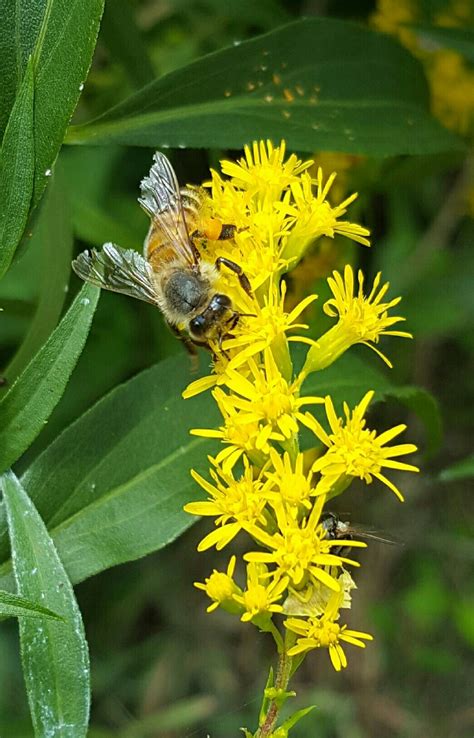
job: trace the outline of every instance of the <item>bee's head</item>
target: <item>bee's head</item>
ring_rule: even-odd
[[[204,311],[192,318],[189,324],[189,330],[192,336],[197,339],[203,339],[211,335],[216,333],[228,315],[229,311],[232,311],[232,304],[230,298],[224,294],[218,293],[214,294]]]

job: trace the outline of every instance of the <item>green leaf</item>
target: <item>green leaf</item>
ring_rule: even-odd
[[[280,729],[282,732],[282,736],[287,735],[291,728],[292,728],[302,719],[313,710],[317,707],[313,705],[306,708],[301,709],[297,711],[286,720],[282,725]],[[286,733],[283,732],[286,731]]]
[[[52,445],[35,460],[21,480],[46,523],[71,580],[77,582],[114,565],[139,558],[168,544],[196,521],[193,517],[183,512],[182,506],[199,494],[189,472],[192,467],[203,472],[208,465],[206,455],[216,448],[210,441],[188,435],[191,427],[216,427],[219,415],[209,394],[184,401],[180,393],[192,379],[189,357],[182,355],[164,361],[116,388],[61,434]],[[10,589],[8,550],[4,534],[1,548],[0,587]]]
[[[35,160],[34,149],[34,129],[33,125],[34,105],[34,87],[33,64],[30,60],[7,125],[0,154],[0,279],[7,270],[26,226],[33,189]]]
[[[121,0],[120,3],[108,2],[105,7],[101,29],[101,38],[111,53],[113,59],[117,59],[122,65],[125,72],[129,78],[132,86],[139,88],[152,80],[155,76],[154,69],[147,51],[145,41],[135,21],[134,10],[128,0]]]
[[[37,738],[49,736],[57,738],[82,738],[86,736],[90,703],[90,680],[88,650],[80,612],[75,599],[73,590],[57,552],[38,513],[21,485],[13,473],[8,472],[2,477],[4,501],[7,513],[15,579],[20,595],[33,600],[41,600],[44,605],[64,618],[65,623],[46,620],[40,623],[29,618],[19,618],[22,662],[25,681],[33,724]]]
[[[60,615],[37,603],[6,591],[0,591],[0,617],[34,617],[47,618],[57,620],[64,620]]]
[[[71,127],[66,138],[67,143],[96,144],[116,143],[145,146],[239,147],[257,138],[286,139],[289,147],[304,151],[325,150],[382,155],[430,153],[462,148],[460,140],[430,117],[428,110],[428,90],[420,64],[405,50],[391,39],[354,24],[326,18],[300,20],[258,37],[204,57],[155,81],[89,124]]]
[[[7,0],[0,0],[0,16],[1,20],[0,29],[0,67],[2,71],[2,83],[0,99],[0,142],[24,75],[30,57],[34,49],[34,45],[40,26],[46,0],[22,0],[21,4]],[[27,19],[26,24],[19,19]]]
[[[73,240],[67,204],[65,201],[63,177],[58,182],[59,170],[54,176],[41,212],[32,241],[32,248],[41,250],[41,274],[36,276],[41,280],[40,295],[35,314],[29,326],[28,331],[18,351],[3,373],[10,386],[51,334],[59,319],[68,287]]]
[[[462,55],[470,62],[474,62],[474,29],[461,27],[444,27],[428,25],[417,25],[411,26],[418,36],[423,40],[427,40],[434,43],[436,47],[452,49]],[[433,43],[430,43],[430,51],[433,47]]]
[[[29,205],[32,209],[38,204],[63,141],[65,131],[76,106],[90,65],[98,31],[104,0],[83,0],[79,2],[65,2],[61,0],[27,0],[14,3],[6,1],[7,7],[1,16],[0,41],[0,60],[2,71],[2,96],[5,75],[5,96],[0,107],[0,124],[10,110],[17,88],[19,90],[5,134],[2,152],[2,171],[0,182],[0,245],[0,277],[7,269],[26,224]]]
[[[446,482],[470,479],[474,477],[474,454],[473,454],[459,461],[442,471],[439,476],[440,480]]]
[[[47,174],[54,162],[62,144],[66,128],[78,102],[90,65],[97,38],[104,0],[81,0],[81,2],[64,2],[64,0],[47,0],[34,51],[35,67],[35,179],[33,198],[33,206],[39,201],[47,181]],[[26,13],[19,19],[28,24],[28,17]]]
[[[85,284],[66,314],[45,344],[31,361],[0,403],[0,470],[4,470],[14,463],[29,446],[39,433],[62,395],[70,375],[78,359],[86,340],[99,295],[99,288]]]

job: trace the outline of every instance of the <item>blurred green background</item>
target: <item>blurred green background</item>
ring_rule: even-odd
[[[338,511],[398,542],[393,546],[373,544],[362,554],[350,624],[375,634],[375,641],[363,652],[350,654],[348,670],[335,675],[324,652],[311,654],[294,683],[299,707],[313,702],[318,708],[295,729],[294,738],[391,738],[467,738],[474,734],[473,665],[474,615],[472,512],[473,463],[450,469],[474,452],[474,190],[472,155],[456,154],[383,159],[351,158],[341,178],[347,192],[359,191],[360,197],[348,216],[372,229],[372,250],[335,245],[329,259],[316,253],[315,276],[311,283],[290,282],[292,289],[324,295],[324,276],[346,259],[361,265],[369,278],[381,269],[394,294],[403,294],[402,310],[415,341],[386,343],[394,381],[423,386],[438,400],[443,427],[442,443],[429,453],[426,429],[403,407],[391,401],[375,410],[377,428],[405,421],[421,451],[422,475],[402,480],[406,503],[402,506],[379,488],[357,489]],[[270,638],[220,612],[206,615],[204,598],[191,584],[227,562],[227,555],[195,553],[206,523],[198,524],[161,553],[105,572],[76,587],[91,650],[93,693],[91,738],[228,738],[237,734],[238,725],[254,725],[261,691],[273,652]],[[375,6],[373,2],[248,0],[124,0],[108,2],[92,67],[75,119],[77,123],[94,117],[152,79],[206,53],[269,30],[302,15],[326,14],[366,23]],[[150,306],[112,294],[102,294],[86,347],[63,397],[44,430],[17,467],[20,472],[59,432],[114,386],[182,348],[166,329],[158,313]],[[139,180],[149,168],[152,149],[127,147],[65,147],[60,156],[55,176],[68,183],[76,251],[111,240],[127,248],[140,246],[148,225],[136,201]],[[30,328],[42,284],[58,269],[44,241],[15,264],[0,286],[1,305],[8,306],[0,348],[0,362],[6,366]],[[30,737],[27,706],[18,655],[16,622],[8,621],[0,630],[0,738]],[[168,151],[182,182],[201,182],[218,159],[237,152],[191,150]],[[68,304],[81,285],[72,275],[64,303]],[[321,327],[313,318],[312,330],[316,336]]]

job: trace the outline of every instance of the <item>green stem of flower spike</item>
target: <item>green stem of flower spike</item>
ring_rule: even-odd
[[[305,376],[315,371],[319,371],[326,368],[339,358],[354,342],[348,335],[347,330],[344,330],[339,322],[319,338],[316,346],[311,347],[308,352],[304,366],[301,373]]]
[[[274,687],[271,690],[273,696],[268,707],[266,714],[258,730],[255,735],[255,738],[268,738],[272,734],[277,722],[280,709],[289,695],[286,691],[291,674],[292,658],[288,656],[286,649],[283,649],[280,653]]]
[[[271,351],[276,364],[282,376],[287,382],[291,382],[293,377],[293,364],[292,362],[287,339],[285,335],[281,334],[274,339],[271,344]]]

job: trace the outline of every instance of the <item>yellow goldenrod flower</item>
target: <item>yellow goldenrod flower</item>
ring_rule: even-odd
[[[288,584],[288,577],[282,577],[276,580],[269,580],[271,575],[265,565],[251,562],[247,566],[247,588],[240,594],[234,594],[234,600],[243,607],[244,611],[240,619],[245,622],[252,620],[258,625],[261,625],[262,616],[267,618],[273,613],[281,613],[283,609],[281,605],[277,604],[281,599],[283,594]]]
[[[341,600],[341,594],[336,592],[331,597],[325,612],[321,617],[311,617],[307,620],[296,618],[289,618],[284,623],[285,627],[299,636],[295,645],[288,650],[288,656],[294,656],[318,648],[328,648],[331,662],[335,670],[339,671],[347,666],[347,660],[340,641],[363,648],[367,645],[363,642],[373,640],[372,635],[362,632],[348,629],[346,625],[340,625],[335,622],[338,616]]]
[[[260,475],[254,480],[253,469],[244,456],[244,472],[236,481],[232,472],[223,470],[220,465],[212,460],[216,469],[209,469],[214,485],[209,482],[194,470],[190,470],[192,477],[210,496],[209,500],[188,503],[183,509],[190,514],[202,516],[216,516],[215,525],[219,526],[205,537],[198,545],[198,551],[203,551],[213,546],[219,550],[225,547],[242,529],[244,523],[253,523],[265,526],[266,519],[263,513],[266,503],[264,490],[268,483],[263,480]]]
[[[282,505],[299,508],[311,509],[311,497],[318,493],[317,489],[312,486],[313,473],[311,469],[305,475],[304,470],[304,455],[300,452],[293,463],[287,451],[281,456],[274,448],[270,448],[270,455],[272,470],[265,473],[271,485],[265,488],[265,498],[275,510]]]
[[[212,612],[220,606],[224,609],[231,613],[241,613],[241,608],[234,599],[234,595],[241,595],[241,590],[235,583],[233,579],[236,563],[236,557],[232,555],[226,572],[220,572],[214,569],[211,575],[205,579],[204,583],[195,582],[194,585],[205,592],[212,601],[211,605],[207,608],[207,612]]]
[[[264,465],[270,449],[269,441],[285,442],[285,437],[280,433],[274,432],[270,424],[263,428],[256,422],[245,424],[239,423],[239,415],[227,402],[228,397],[219,387],[211,392],[224,419],[224,423],[219,429],[191,429],[191,434],[203,437],[220,439],[227,446],[217,454],[216,461],[226,473],[231,471],[237,462],[244,454],[260,468]]]
[[[251,357],[271,346],[274,351],[278,352],[281,343],[286,343],[286,333],[292,330],[309,328],[306,324],[296,322],[301,314],[318,296],[311,295],[302,300],[295,308],[288,313],[284,308],[286,286],[283,281],[280,287],[272,286],[268,294],[264,297],[263,306],[256,306],[255,314],[240,320],[233,332],[233,337],[224,341],[223,348],[227,351],[237,351],[229,364],[229,368],[238,368]],[[292,336],[289,340],[314,345],[314,341],[308,338],[299,336]],[[284,353],[284,348],[279,352]]]
[[[402,298],[395,298],[387,302],[381,302],[389,287],[389,283],[383,284],[380,288],[381,274],[377,274],[370,292],[366,297],[363,291],[364,279],[363,274],[359,269],[358,276],[358,291],[355,287],[353,270],[350,265],[346,265],[343,278],[336,270],[328,281],[333,297],[324,304],[324,310],[330,317],[338,317],[338,323],[317,340],[317,344],[308,353],[303,374],[325,368],[353,345],[359,343],[366,345],[373,350],[391,367],[391,363],[373,344],[378,343],[380,336],[387,335],[411,338],[411,333],[391,329],[396,323],[406,320],[398,316],[389,317],[388,310],[398,304]]]
[[[300,410],[304,405],[324,403],[324,399],[319,397],[299,396],[299,382],[288,383],[281,374],[276,363],[271,350],[267,348],[264,352],[264,359],[263,368],[259,367],[253,359],[248,360],[249,376],[245,377],[234,370],[229,370],[227,374],[226,385],[231,391],[230,395],[222,395],[222,403],[229,415],[232,414],[235,423],[246,426],[252,423],[259,423],[262,433],[267,434],[267,427],[281,434],[287,439],[298,433],[298,421],[305,423],[306,419]]]
[[[328,449],[313,465],[313,471],[321,473],[326,482],[325,488],[326,492],[344,477],[357,477],[369,484],[376,478],[385,484],[403,502],[403,496],[396,486],[382,473],[382,469],[387,468],[417,472],[420,470],[415,466],[395,460],[399,456],[415,452],[418,448],[413,444],[402,444],[394,446],[385,445],[405,430],[407,425],[401,424],[379,435],[366,427],[365,412],[374,395],[370,390],[352,412],[344,402],[345,420],[337,417],[331,397],[326,396],[325,407],[331,431],[327,433],[315,418],[307,414],[308,426],[311,425],[313,432]]]
[[[322,169],[318,169],[317,178],[313,179],[306,171],[312,164],[311,160],[302,163],[294,154],[285,161],[285,141],[275,148],[272,143],[260,141],[245,149],[245,158],[237,162],[221,161],[221,171],[232,179],[223,179],[219,173],[212,171],[208,209],[218,221],[235,224],[236,232],[231,240],[209,242],[206,247],[210,257],[225,256],[242,266],[261,305],[266,294],[266,287],[300,259],[308,245],[324,234],[333,238],[336,233],[341,233],[367,245],[368,230],[354,224],[338,220],[355,196],[348,198],[342,203],[333,207],[326,200],[336,174],[332,174],[324,184]],[[238,298],[235,282],[223,273],[222,280],[231,298]],[[248,308],[244,310],[238,306],[242,313],[254,312]],[[315,183],[317,192],[312,191]]]
[[[285,162],[286,146],[285,140],[281,142],[280,146],[274,147],[271,140],[252,143],[252,147],[248,146],[244,147],[245,158],[241,158],[237,163],[223,160],[221,164],[222,172],[231,178],[232,184],[260,199],[267,200],[271,203],[279,199],[283,191],[287,189],[293,182],[297,181],[298,176],[312,165],[312,161],[301,162],[293,153]]]
[[[279,530],[272,535],[252,524],[246,526],[247,532],[259,543],[269,550],[265,552],[251,552],[244,555],[244,560],[258,563],[273,564],[277,569],[277,577],[283,576],[288,577],[292,587],[301,587],[315,580],[321,582],[332,590],[339,591],[340,585],[335,577],[327,569],[331,567],[341,567],[345,562],[358,567],[358,562],[331,553],[331,547],[337,544],[342,545],[365,547],[364,543],[357,541],[332,541],[327,538],[327,530],[318,522],[324,502],[324,496],[320,496],[317,500],[309,516],[299,523],[283,506],[276,511]]]
[[[277,205],[278,210],[286,214],[289,232],[285,239],[285,243],[282,253],[282,258],[290,262],[294,267],[309,245],[322,235],[333,238],[335,234],[340,234],[352,239],[364,245],[371,245],[367,238],[369,231],[364,227],[345,221],[337,220],[346,212],[348,205],[358,196],[354,194],[344,200],[340,205],[332,207],[327,200],[328,193],[337,175],[333,172],[324,184],[322,171],[319,167],[316,180],[312,179],[308,173],[302,174],[298,181],[292,184],[290,191],[286,193],[281,203]],[[313,190],[314,181],[317,186],[316,196]]]
[[[324,178],[321,166],[312,178],[309,161],[303,162],[293,155],[285,159],[285,144],[275,147],[269,142],[259,142],[245,148],[245,157],[236,162],[221,161],[222,175],[213,171],[204,213],[206,220],[235,225],[230,239],[203,241],[199,247],[203,258],[213,262],[217,256],[227,257],[243,268],[253,290],[247,295],[229,269],[219,272],[219,289],[230,298],[238,319],[220,345],[212,345],[213,363],[211,375],[194,381],[182,395],[187,398],[210,388],[222,418],[219,428],[196,428],[192,434],[219,440],[223,446],[210,463],[209,479],[192,470],[192,477],[207,494],[206,499],[186,504],[187,513],[214,518],[214,528],[200,542],[197,550],[222,549],[244,531],[252,543],[242,558],[247,564],[247,581],[244,589],[234,581],[235,555],[224,572],[215,570],[203,583],[195,583],[211,600],[208,611],[221,607],[274,636],[279,652],[298,657],[315,648],[326,648],[337,672],[347,665],[344,642],[363,647],[372,637],[339,624],[340,610],[349,608],[355,584],[345,565],[360,566],[344,552],[368,545],[363,541],[341,538],[350,526],[339,525],[337,536],[328,525],[327,501],[347,488],[356,476],[369,484],[377,477],[402,500],[401,492],[384,474],[384,469],[419,470],[396,459],[417,449],[413,444],[387,445],[406,428],[401,424],[379,435],[366,427],[365,413],[374,393],[370,391],[352,411],[345,403],[343,418],[337,416],[331,397],[304,396],[301,389],[308,373],[328,366],[353,344],[364,343],[380,354],[376,346],[381,335],[411,336],[394,328],[403,318],[387,314],[401,298],[383,302],[389,286],[377,275],[369,294],[364,296],[362,272],[355,278],[350,265],[340,275],[336,270],[328,280],[332,295],[323,310],[338,322],[316,342],[299,332],[309,327],[300,321],[302,312],[317,299],[315,294],[304,298],[293,309],[285,308],[286,285],[282,275],[295,266],[315,239],[342,235],[369,246],[366,228],[341,219],[355,196],[334,197],[334,173]],[[309,457],[299,451],[299,431],[304,424],[325,447],[321,456],[317,447]],[[289,348],[290,340],[309,344],[303,370],[296,376]],[[328,432],[304,407],[323,403],[329,424]],[[284,615],[287,639],[274,615]],[[209,232],[196,226],[199,234]]]

